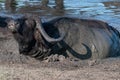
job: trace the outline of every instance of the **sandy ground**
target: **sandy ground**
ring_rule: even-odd
[[[100,59],[94,60],[74,61],[66,59],[62,60],[64,61],[50,62],[42,61],[42,62],[33,58],[27,57],[29,56],[20,55],[18,51],[18,47],[16,42],[15,41],[12,36],[7,29],[4,29],[0,28],[0,80],[120,80],[120,57],[114,58],[102,59],[101,61]]]

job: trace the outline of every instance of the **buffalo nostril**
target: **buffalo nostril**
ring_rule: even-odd
[[[27,50],[28,46],[21,46],[19,49],[20,54],[21,53],[28,52],[28,48]]]
[[[24,49],[28,49],[29,46],[27,45],[22,45],[23,50]]]
[[[20,47],[19,51],[20,53],[24,53],[24,49],[21,49]]]
[[[26,49],[28,47],[26,46],[22,46],[23,49]]]

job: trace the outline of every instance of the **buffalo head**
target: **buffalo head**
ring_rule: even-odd
[[[34,57],[36,57],[40,58],[48,54],[49,52],[50,54],[50,50],[47,44],[48,43],[49,43],[53,44],[60,41],[64,38],[64,34],[61,32],[60,31],[61,35],[59,38],[53,38],[48,35],[41,24],[42,24],[40,19],[36,17],[23,17],[19,19],[15,19],[11,18],[7,20],[7,23],[8,27],[12,33],[13,33],[14,37],[18,43],[19,45],[19,51],[21,54],[30,55]]]

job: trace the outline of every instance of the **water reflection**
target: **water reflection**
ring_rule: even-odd
[[[0,2],[0,8],[1,12],[8,13],[8,12],[11,13],[29,13],[36,14],[42,16],[67,16],[65,15],[70,16],[86,18],[93,18],[106,21],[112,25],[116,25],[117,24],[119,28],[120,22],[119,24],[120,20],[120,0],[63,0],[65,1],[61,0],[16,0],[18,1],[12,0],[6,0],[5,5],[4,2]],[[9,2],[10,1],[12,2]]]
[[[91,0],[93,1],[85,0],[80,0],[82,1],[76,0],[54,0],[56,1],[52,0],[21,0],[16,2],[15,0],[6,0],[5,5],[5,9],[9,11],[14,12],[16,11],[16,13],[19,12],[19,13],[23,12],[21,13],[26,12],[24,13],[29,12],[27,13],[31,12],[36,13],[36,12],[41,13],[42,11],[46,11],[47,9],[48,13],[50,11],[55,11],[55,8],[56,10],[57,8],[56,13],[57,11],[61,13],[65,12],[65,14],[77,14],[84,15],[85,12],[85,16],[87,14],[94,16],[92,15],[98,15],[106,13],[115,13],[113,12],[117,13],[116,12],[120,13],[120,2],[115,1],[99,0]],[[17,7],[17,11],[16,9]],[[100,2],[97,2],[98,1]],[[101,2],[102,1],[104,2]]]
[[[48,7],[49,0],[42,0],[41,3],[43,7]]]
[[[48,1],[50,0],[35,1],[37,0],[33,1],[25,1],[24,4],[22,2],[24,1],[18,1],[18,3],[16,13],[31,13],[43,15],[64,15],[64,5],[63,0],[55,0],[54,4],[57,4],[54,6],[49,5],[52,4]],[[12,13],[14,10],[15,11],[16,7],[15,5],[14,8],[15,9],[13,9],[13,6],[12,7],[11,9],[9,9],[9,8],[8,6],[7,10],[10,10]],[[12,9],[13,11],[11,10]]]
[[[17,3],[16,0],[6,0],[5,3],[5,8],[8,12],[15,13],[16,11],[16,7]]]
[[[106,8],[109,9],[113,11],[114,11],[115,14],[120,14],[120,2],[116,2],[110,1],[112,2],[104,2],[102,3],[106,6],[104,7],[108,7]]]

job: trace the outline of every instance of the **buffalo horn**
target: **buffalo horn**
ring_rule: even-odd
[[[59,42],[59,41],[63,40],[63,39],[65,35],[63,32],[60,32],[61,36],[59,38],[55,39],[56,38],[51,38],[45,31],[41,24],[41,22],[39,18],[35,18],[36,24],[36,26],[41,33],[42,35],[45,39],[47,41],[51,43]]]

